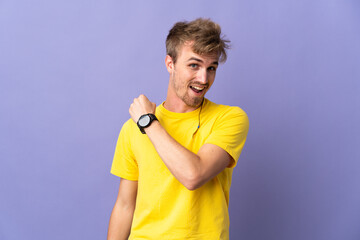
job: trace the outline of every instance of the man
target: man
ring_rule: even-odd
[[[131,118],[123,125],[117,144],[111,172],[121,178],[118,196],[111,215],[108,234],[108,239],[154,239],[158,240],[189,239],[219,240],[229,239],[229,223],[228,208],[232,171],[237,162],[246,139],[248,128],[248,119],[244,111],[239,108],[215,104],[204,97],[214,81],[219,62],[225,62],[228,41],[221,38],[220,26],[208,19],[198,19],[191,22],[177,22],[170,31],[166,41],[167,54],[165,64],[170,76],[166,101],[158,107],[142,94],[132,102],[129,111]]]

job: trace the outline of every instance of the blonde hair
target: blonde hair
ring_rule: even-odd
[[[176,23],[169,32],[166,41],[166,50],[167,54],[172,58],[174,63],[176,62],[178,55],[179,48],[185,43],[192,42],[192,48],[195,53],[201,55],[214,54],[214,53],[218,54],[220,62],[225,62],[227,58],[226,50],[230,48],[229,43],[231,41],[224,39],[221,35],[221,28],[218,24],[208,19],[199,18],[189,22],[185,21]]]

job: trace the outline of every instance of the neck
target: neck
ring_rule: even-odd
[[[168,97],[164,103],[164,107],[168,110],[172,112],[180,113],[184,113],[193,111],[200,107],[201,106],[196,107],[192,107],[188,106],[181,101],[181,103],[178,103],[168,100]]]

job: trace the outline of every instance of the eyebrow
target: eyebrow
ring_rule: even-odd
[[[188,59],[188,62],[193,60],[199,62],[203,63],[204,62],[200,59],[193,57],[192,57]],[[218,61],[215,61],[211,64],[218,65],[219,65]]]

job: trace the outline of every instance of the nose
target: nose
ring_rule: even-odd
[[[197,76],[197,81],[202,84],[207,84],[208,80],[208,74],[206,70],[207,69],[202,69],[198,71]]]

